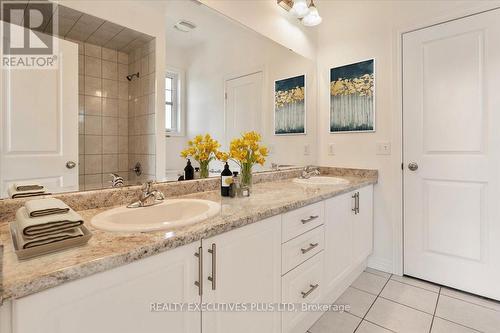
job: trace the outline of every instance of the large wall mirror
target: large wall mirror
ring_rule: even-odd
[[[179,154],[193,136],[207,133],[220,142],[223,150],[228,148],[229,142],[243,132],[254,130],[260,133],[270,152],[265,165],[255,171],[270,169],[272,164],[285,165],[301,165],[316,162],[316,87],[317,81],[315,63],[239,24],[196,1],[168,1],[166,5],[165,58],[165,72],[158,72],[154,66],[158,63],[155,38],[144,33],[71,8],[53,3],[48,15],[50,19],[27,31],[38,39],[52,38],[59,65],[53,68],[1,68],[0,198],[24,196],[17,186],[33,185],[30,191],[50,193],[89,190],[139,184],[147,180],[176,181],[182,173],[186,162]],[[297,110],[283,110],[282,100],[290,98],[297,87],[303,92],[303,119]],[[25,35],[22,10],[2,24],[18,34]],[[210,163],[210,176],[218,176],[223,164],[215,160]],[[303,130],[283,132],[285,122],[299,128],[303,122]],[[159,109],[158,97],[166,102]]]

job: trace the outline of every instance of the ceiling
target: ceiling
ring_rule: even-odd
[[[88,14],[83,13],[65,6],[52,3],[52,11],[45,10],[44,17],[50,17],[50,20],[45,24],[34,30],[61,37],[93,44],[128,53],[130,51],[150,41],[154,37],[122,26]],[[22,25],[23,21],[23,16],[19,14],[19,17],[12,17],[10,23]],[[25,8],[25,13],[30,7],[29,1]]]

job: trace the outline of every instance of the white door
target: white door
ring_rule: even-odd
[[[210,238],[202,241],[204,250],[204,283],[202,299],[204,303],[214,306],[218,304],[276,304],[281,301],[281,216],[276,216],[239,229]],[[253,333],[257,332],[276,333],[281,332],[281,313],[264,308],[256,309],[222,309],[202,313],[203,333]]]
[[[20,182],[33,182],[45,185],[49,192],[73,191],[78,189],[78,51],[77,44],[55,38],[58,44],[59,52],[58,56],[59,66],[55,69],[13,69],[3,68],[1,72],[1,107],[0,127],[1,131],[0,146],[0,197],[6,197],[9,184]],[[65,166],[68,161],[74,161],[76,166],[70,169]]]
[[[194,255],[200,245],[198,241],[112,270],[100,273],[12,301],[12,328],[15,333],[147,333],[201,333],[201,312],[196,310],[193,305],[199,304],[200,298],[194,282],[198,277],[197,259]],[[191,305],[193,311],[180,311],[175,308],[167,308],[171,304],[182,304],[186,307]]]
[[[500,300],[500,80],[500,10],[495,10],[405,34],[403,40],[403,52],[404,164],[404,274]],[[409,169],[409,163],[415,163],[412,167],[413,171]]]
[[[232,139],[240,136],[243,132],[255,130],[261,132],[262,93],[262,72],[259,72],[232,79],[226,81],[225,86],[226,99],[225,106],[225,137],[227,146]]]

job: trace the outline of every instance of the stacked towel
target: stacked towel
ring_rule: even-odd
[[[61,201],[53,198],[28,201],[25,206],[17,210],[15,223],[17,242],[19,247],[24,249],[48,244],[82,236],[84,235],[79,226],[83,225],[83,220],[79,214],[74,211]]]
[[[13,198],[21,198],[28,197],[46,195],[51,193],[48,193],[43,185],[35,184],[12,184],[8,189],[8,193],[9,197]]]

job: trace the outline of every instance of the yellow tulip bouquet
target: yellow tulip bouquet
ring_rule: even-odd
[[[207,178],[209,175],[209,163],[215,158],[219,158],[223,153],[218,151],[220,145],[218,141],[214,139],[208,134],[204,135],[198,135],[192,140],[188,141],[188,147],[181,152],[181,157],[186,158],[191,157],[199,163],[200,167],[200,178]]]
[[[262,165],[265,163],[265,159],[268,155],[268,148],[260,144],[261,140],[261,135],[254,131],[241,134],[243,135],[239,138],[233,139],[230,144],[230,150],[228,155],[223,157],[227,157],[239,164],[241,171],[241,181],[242,185],[251,186],[252,180],[252,168],[255,163]]]

